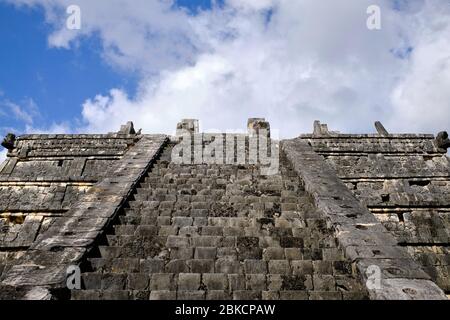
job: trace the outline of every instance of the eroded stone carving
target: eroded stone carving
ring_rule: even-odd
[[[134,127],[134,126],[133,122],[130,121],[125,124],[127,125],[122,125],[119,131],[119,134],[136,134]]]
[[[259,130],[261,129],[266,130],[268,138],[269,136],[270,138],[270,123],[263,118],[249,118],[248,120],[247,127],[250,134],[254,133],[259,134]]]
[[[448,137],[448,133],[445,131],[441,131],[443,132],[439,132],[435,140],[436,144],[438,148],[447,150],[450,146],[450,140]]]
[[[326,136],[339,134],[339,131],[329,131],[328,126],[327,124],[322,124],[320,121],[316,120],[313,125],[314,130],[313,132],[313,136]]]
[[[329,133],[328,130],[327,124],[321,124],[320,121],[316,120],[315,122],[314,120],[314,128],[313,135],[316,136],[326,135]]]
[[[375,123],[375,127],[379,135],[384,136],[388,136],[389,134],[387,130],[385,128],[380,121],[376,121]]]
[[[14,145],[16,137],[14,134],[10,133],[8,133],[4,139],[1,145],[5,148],[9,150],[10,150],[14,149]]]
[[[190,133],[190,134],[194,134],[199,133],[199,121],[196,119],[182,119],[177,125],[176,134],[177,136],[181,136],[186,133],[186,131]]]

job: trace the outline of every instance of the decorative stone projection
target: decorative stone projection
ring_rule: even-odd
[[[353,261],[366,285],[372,299],[446,299],[444,292],[434,283],[430,281],[430,277],[413,259],[404,248],[397,245],[397,241],[381,224],[355,197],[327,164],[322,157],[315,152],[308,142],[301,139],[282,141],[282,148],[295,170],[304,181],[306,190],[312,195],[318,208],[323,214],[330,226],[335,229],[337,241],[345,252],[346,257]],[[379,279],[372,279],[371,270],[379,270]]]
[[[136,134],[134,127],[134,126],[133,122],[129,121],[124,125],[122,125],[118,133],[120,134],[124,134],[131,135]]]
[[[10,133],[8,133],[4,139],[1,145],[8,150],[10,150],[14,149],[14,145],[16,138],[16,136],[14,134]]]
[[[13,249],[28,248],[34,241],[38,234],[38,232],[41,227],[42,222],[44,218],[42,215],[36,214],[35,215],[21,216],[16,216],[12,215],[6,218],[0,219],[0,228],[2,231],[0,234],[0,246],[2,250]]]
[[[187,132],[191,134],[195,134],[199,133],[199,121],[196,119],[182,119],[177,125],[176,132],[176,136],[179,137],[181,136]]]
[[[335,135],[340,133],[337,131],[329,131],[328,126],[327,124],[322,124],[320,121],[316,120],[313,125],[313,136],[317,137]]]
[[[388,136],[389,134],[387,130],[385,128],[380,121],[376,121],[375,123],[375,127],[379,135],[384,136]]]
[[[270,123],[263,118],[249,118],[247,124],[248,133],[251,136],[255,134],[259,136],[260,130],[264,130],[267,135],[267,137],[270,137]]]
[[[441,132],[439,132],[436,138],[435,142],[438,148],[439,148],[446,151],[449,147],[450,149],[450,140],[448,137],[448,133],[445,131]]]

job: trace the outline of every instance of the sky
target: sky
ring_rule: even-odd
[[[390,132],[415,132],[436,133],[450,128],[450,2],[445,0],[188,0],[0,0],[0,136],[8,133],[104,133],[116,130],[129,119],[145,133],[174,133],[176,123],[183,118],[198,118],[203,131],[244,129],[248,117],[265,117],[283,138],[294,137],[302,133],[312,132],[313,120],[320,120],[334,130],[353,133],[374,133],[373,121],[380,120]],[[375,4],[381,8],[381,30],[368,30],[366,23],[368,18],[367,7]],[[67,28],[67,7],[74,4],[81,9],[81,28],[73,31]],[[0,159],[5,156],[5,150],[0,150]]]

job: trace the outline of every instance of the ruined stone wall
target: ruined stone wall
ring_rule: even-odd
[[[0,298],[47,299],[64,286],[67,266],[83,264],[85,279],[96,279],[92,292],[76,292],[80,297],[95,296],[100,283],[102,297],[121,297],[126,290],[122,286],[118,295],[109,294],[119,288],[101,269],[91,264],[92,270],[86,267],[93,261],[111,262],[112,270],[125,274],[111,276],[115,279],[133,279],[127,264],[118,269],[122,253],[136,263],[137,254],[160,242],[153,242],[154,236],[163,237],[162,249],[192,249],[186,257],[166,255],[164,269],[161,261],[156,261],[161,271],[152,271],[153,297],[163,297],[167,286],[163,280],[174,286],[174,278],[182,286],[169,292],[169,297],[193,297],[199,294],[197,284],[198,275],[193,276],[193,293],[186,296],[185,277],[187,264],[177,260],[184,259],[195,265],[209,267],[194,273],[215,273],[216,263],[193,255],[196,251],[217,253],[220,246],[209,241],[223,236],[235,239],[226,251],[232,260],[244,253],[236,237],[257,238],[244,249],[257,250],[258,256],[243,258],[235,272],[254,274],[246,271],[246,260],[262,260],[257,264],[265,266],[258,277],[246,277],[235,297],[263,297],[262,290],[273,290],[272,284],[259,279],[280,279],[269,274],[286,276],[295,272],[294,265],[313,265],[308,271],[300,271],[308,283],[289,287],[286,292],[265,293],[273,297],[318,298],[346,297],[364,290],[341,290],[342,271],[333,268],[345,264],[351,280],[366,280],[365,270],[372,265],[380,267],[384,280],[382,289],[369,290],[370,297],[376,299],[441,299],[450,293],[449,212],[450,163],[441,145],[432,135],[392,135],[382,131],[377,135],[344,135],[328,131],[326,125],[316,124],[314,134],[287,141],[255,142],[253,133],[271,127],[264,119],[250,119],[249,134],[224,135],[199,134],[196,119],[186,119],[177,128],[177,133],[186,130],[194,139],[186,150],[179,149],[186,138],[158,135],[140,135],[129,122],[118,133],[103,135],[31,135],[8,138],[9,157],[0,167]],[[269,235],[275,239],[272,243],[279,261],[264,262],[265,238]],[[266,174],[254,175],[254,164],[263,169],[269,165],[282,168],[274,177],[265,178]],[[120,241],[150,234],[150,240],[132,243],[138,251],[131,250]],[[255,219],[248,226],[231,224],[234,218]],[[205,238],[191,248],[192,235]],[[328,250],[341,252],[338,257],[327,257]],[[225,281],[228,271],[213,276]],[[298,252],[288,257],[285,246]],[[227,196],[216,202],[215,194]],[[223,282],[223,289],[232,287],[230,283]],[[261,157],[268,148],[270,157]],[[225,223],[215,226],[216,218]],[[291,194],[299,188],[305,193]],[[202,250],[211,244],[213,250]],[[193,161],[188,165],[180,160]],[[323,252],[316,257],[312,252]]]
[[[53,222],[75,205],[81,195],[89,191],[92,186],[104,177],[109,167],[122,158],[129,148],[135,143],[136,134],[115,134],[102,135],[25,135],[17,138],[4,163],[0,164],[0,276],[6,265],[20,257],[35,240],[39,234],[44,233]]]
[[[445,292],[450,293],[450,188],[450,162],[444,150],[438,148],[434,135],[391,134],[347,135],[334,133],[320,134],[302,135],[301,139],[306,140],[318,154],[322,155],[330,166],[335,169],[338,176],[354,194],[396,238],[400,245],[405,246],[410,254],[421,263],[424,269]]]

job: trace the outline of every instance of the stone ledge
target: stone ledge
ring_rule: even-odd
[[[36,134],[22,135],[17,137],[17,141],[30,140],[45,140],[76,139],[134,139],[139,136],[133,134],[129,134],[112,133],[108,134]]]
[[[314,199],[316,206],[321,210],[328,222],[336,231],[336,238],[350,260],[355,263],[372,299],[447,299],[444,293],[435,283],[429,281],[429,277],[407,252],[404,248],[399,247],[396,240],[354,196],[326,162],[323,157],[314,152],[306,140],[298,139],[282,141],[282,148],[295,170],[304,181],[306,191],[310,193]],[[381,272],[381,288],[373,289],[368,282],[367,270],[368,266],[377,266]]]
[[[380,300],[443,300],[447,299],[444,293],[437,290],[437,286],[431,280],[413,279],[386,279],[382,284],[381,288],[373,291],[373,296]]]
[[[334,134],[330,133],[329,135],[320,136],[316,136],[312,134],[303,134],[299,135],[300,138],[305,139],[323,140],[332,139],[368,139],[385,140],[408,139],[425,139],[434,140],[435,136],[432,134],[389,134],[389,136],[381,136],[378,134]]]

